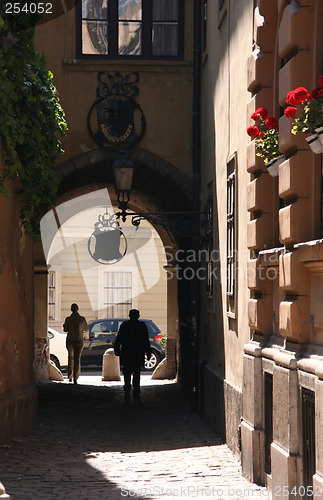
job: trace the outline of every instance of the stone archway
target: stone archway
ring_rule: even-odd
[[[129,154],[136,165],[136,169],[133,189],[129,208],[135,212],[178,211],[190,210],[190,195],[191,187],[189,178],[173,166],[148,152],[138,149]],[[112,163],[117,156],[117,154],[102,150],[94,150],[61,164],[58,168],[58,172],[62,179],[58,204],[63,203],[89,193],[94,193],[103,188],[108,189],[112,204],[116,207],[117,201],[113,186],[112,171]],[[177,371],[178,332],[178,296],[177,281],[170,265],[166,268],[167,275],[174,279],[167,279],[167,360],[165,376],[169,378],[175,378]],[[42,337],[47,334],[47,284],[48,270],[44,254],[38,249],[35,265],[35,330],[38,344],[43,347]],[[162,226],[154,225],[163,244],[167,249],[167,256],[173,256],[181,244],[174,235],[169,234]]]
[[[135,164],[135,169],[131,207],[135,205],[136,193],[144,193],[147,203],[154,207],[160,206],[160,210],[188,210],[191,204],[192,192],[192,186],[190,178],[184,173],[166,161],[151,153],[138,147],[127,153]],[[111,186],[110,194],[112,201],[116,201],[113,195],[113,182],[112,163],[118,157],[117,153],[101,149],[97,149],[88,152],[67,161],[58,166],[57,171],[62,180],[60,191],[61,199],[67,193],[79,188],[93,184]],[[144,210],[143,202],[141,202],[142,210]]]

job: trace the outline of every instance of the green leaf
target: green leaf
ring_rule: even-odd
[[[0,161],[5,165],[5,171],[0,177],[0,195],[9,196],[9,191],[5,188],[4,183],[7,177],[19,179],[24,200],[24,205],[21,216],[26,231],[33,238],[39,238],[39,221],[49,205],[55,201],[59,184],[59,180],[54,171],[54,162],[58,154],[62,152],[56,133],[64,135],[67,128],[64,112],[58,100],[58,93],[52,81],[53,75],[45,66],[45,55],[35,52],[33,44],[34,27],[37,16],[10,16],[5,14],[5,4],[0,6],[0,28],[5,39],[10,34],[14,34],[14,43],[0,46],[0,104],[7,112],[0,114],[0,139],[5,154],[0,156]]]

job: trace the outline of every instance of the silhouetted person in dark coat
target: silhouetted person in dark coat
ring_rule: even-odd
[[[132,309],[129,313],[130,320],[123,322],[120,326],[119,331],[114,346],[115,355],[120,356],[120,363],[123,367],[124,383],[124,388],[126,397],[129,396],[131,389],[131,374],[133,377],[133,390],[134,398],[140,399],[140,375],[141,367],[144,366],[145,354],[146,354],[149,361],[151,354],[151,350],[148,333],[147,325],[143,322],[139,320],[140,314],[138,310]]]

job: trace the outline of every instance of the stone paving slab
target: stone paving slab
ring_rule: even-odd
[[[61,382],[46,382],[38,384],[39,400],[39,420],[37,429],[34,433],[0,447],[0,478],[11,500],[41,499],[88,500],[131,498],[141,499],[210,498],[219,499],[270,498],[267,490],[249,482],[241,476],[240,462],[235,458],[229,449],[197,415],[190,414],[188,402],[175,382],[153,380],[146,374],[142,376],[142,400],[125,402],[121,382],[103,382],[97,372],[82,374],[77,385]]]

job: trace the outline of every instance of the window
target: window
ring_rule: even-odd
[[[184,4],[183,0],[82,0],[78,5],[78,44],[78,57],[125,58],[162,59],[183,58],[183,32]]]
[[[205,50],[207,45],[207,0],[204,0],[203,3],[203,50]]]
[[[235,195],[235,172],[234,172],[228,176],[227,181],[227,294],[230,298],[234,296],[235,279],[235,264],[234,260],[235,254],[235,219],[234,215],[235,207],[234,199]]]
[[[103,304],[106,311],[107,317],[116,318],[120,317],[123,318],[127,318],[130,309],[132,309],[132,297],[133,293],[132,286],[132,272],[104,272],[104,285]]]
[[[94,324],[91,330],[91,332],[92,332],[97,335],[103,332],[108,332],[117,330],[117,328],[116,321],[111,320],[109,321],[99,322]]]
[[[313,489],[313,476],[316,470],[315,436],[315,392],[303,387],[301,389],[302,413],[302,425],[303,459],[303,482],[304,490]]]
[[[207,216],[206,225],[206,240],[208,260],[207,265],[207,295],[212,298],[213,294],[214,285],[213,280],[214,268],[213,245],[213,194],[210,194],[207,201],[206,212]]]
[[[55,272],[51,271],[49,271],[48,280],[48,319],[50,320],[54,320],[56,311],[55,312],[56,306],[56,276]]]
[[[227,0],[218,0],[218,28],[220,28],[223,20],[226,14],[227,10]]]
[[[236,276],[236,258],[237,254],[236,243],[236,187],[236,155],[235,155],[227,162],[227,312],[235,315]]]
[[[264,377],[264,399],[265,405],[264,420],[265,442],[265,471],[267,474],[271,474],[271,446],[273,439],[273,375],[269,373],[265,372]]]
[[[102,339],[101,340],[110,336],[113,334],[117,334],[118,330],[118,328],[117,321],[109,320],[111,321],[107,321],[95,323],[91,330],[90,334],[91,338],[100,339]]]

